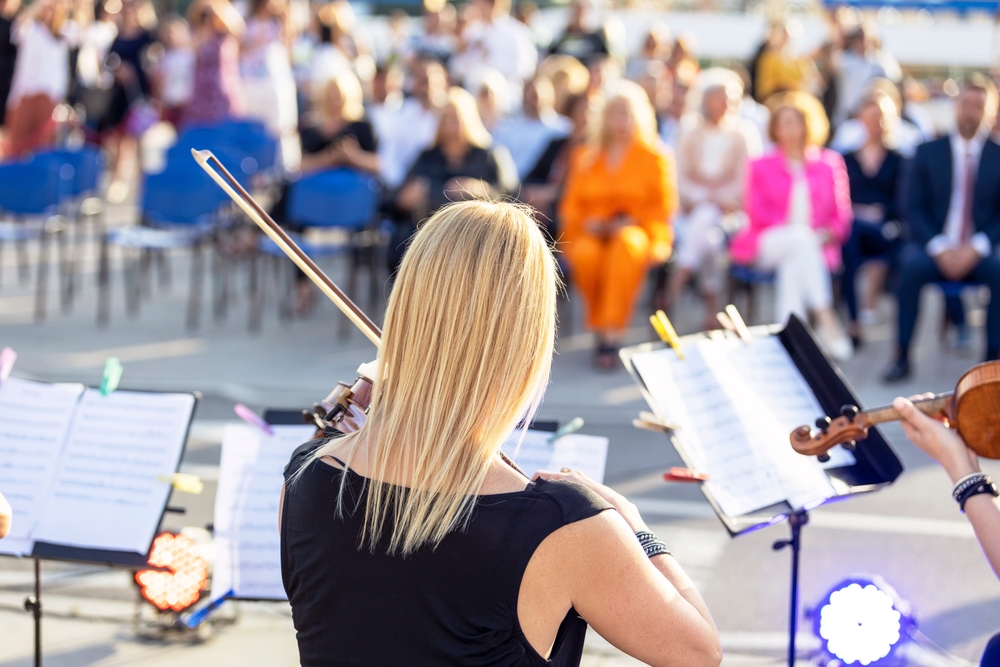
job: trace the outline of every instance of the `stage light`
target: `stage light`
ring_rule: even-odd
[[[815,634],[822,640],[826,652],[846,664],[875,665],[888,658],[907,637],[914,624],[909,604],[899,598],[898,594],[879,577],[850,578],[834,586],[812,614]]]
[[[179,612],[193,605],[200,599],[202,591],[206,588],[208,576],[208,563],[199,555],[197,544],[189,538],[182,535],[165,532],[155,537],[148,562],[152,566],[165,569],[151,570],[141,570],[135,573],[135,580],[140,587],[140,591],[143,597],[161,611],[171,610],[175,612]]]

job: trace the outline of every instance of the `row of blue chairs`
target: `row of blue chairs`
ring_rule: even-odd
[[[14,243],[17,250],[19,280],[28,280],[27,242],[39,241],[36,284],[35,319],[41,321],[45,319],[49,266],[49,240],[58,238],[60,254],[60,302],[64,311],[71,307],[76,284],[77,244],[70,245],[68,236],[72,225],[89,216],[98,220],[103,208],[96,197],[98,183],[104,164],[103,154],[96,148],[86,147],[79,150],[52,150],[36,153],[22,160],[0,163],[0,239],[0,244]]]

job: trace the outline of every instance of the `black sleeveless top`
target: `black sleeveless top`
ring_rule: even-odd
[[[480,496],[467,530],[450,533],[434,551],[426,547],[407,557],[386,555],[387,538],[373,554],[367,547],[358,548],[367,491],[364,477],[315,460],[293,483],[290,477],[324,441],[309,441],[295,451],[285,471],[286,486],[281,531],[281,562],[283,583],[292,607],[301,663],[305,667],[376,665],[418,667],[428,665],[517,667],[579,665],[587,624],[572,608],[560,626],[549,661],[544,659],[529,645],[518,623],[517,602],[522,576],[532,554],[545,537],[562,526],[593,516],[611,506],[590,490],[575,483],[540,481],[519,492]],[[336,503],[340,479],[347,474],[343,517],[336,516]],[[384,535],[392,532],[388,523]]]

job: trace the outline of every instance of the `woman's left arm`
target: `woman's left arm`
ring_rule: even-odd
[[[634,165],[646,173],[637,173],[633,175],[647,183],[645,200],[636,203],[635,214],[638,224],[648,233],[651,244],[651,260],[655,262],[665,262],[671,255],[673,238],[672,219],[679,206],[676,165],[672,152],[655,151],[652,168],[645,170],[646,165]]]

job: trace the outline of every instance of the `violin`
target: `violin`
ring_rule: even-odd
[[[954,391],[914,402],[915,407],[928,416],[942,419],[960,434],[968,446],[980,456],[989,459],[1000,459],[1000,360],[979,364],[968,370],[959,380]],[[815,431],[808,425],[798,427],[790,434],[790,442],[796,452],[809,456],[815,455],[823,462],[829,460],[828,450],[840,443],[850,450],[854,449],[858,441],[867,437],[869,428],[875,425],[900,419],[899,413],[891,406],[862,411],[855,406],[842,406],[840,417],[832,418],[828,416],[817,419]]]
[[[219,186],[248,216],[362,332],[378,348],[381,342],[381,330],[313,261],[264,210],[210,151],[192,149],[193,158]],[[352,384],[340,382],[326,398],[315,404],[312,411],[302,410],[305,423],[317,425],[317,438],[332,429],[345,434],[357,431],[363,426],[370,405],[377,362],[373,361],[359,367],[358,376]]]

